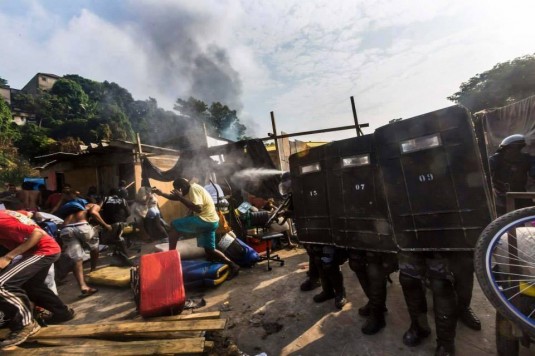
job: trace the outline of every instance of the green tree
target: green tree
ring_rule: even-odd
[[[5,79],[1,77],[0,78],[0,86],[6,86],[8,85],[8,81]]]
[[[527,55],[516,59],[495,65],[492,69],[476,75],[465,82],[461,84],[459,91],[448,97],[449,100],[467,107],[470,111],[475,112],[486,109],[501,107],[530,96],[535,95],[535,55]]]
[[[54,96],[58,97],[60,106],[60,112],[57,114],[68,120],[73,119],[88,119],[92,117],[94,113],[95,107],[94,103],[90,102],[89,97],[82,88],[81,85],[74,81],[69,79],[61,78],[55,83],[50,92]]]
[[[32,168],[30,163],[26,160],[18,157],[14,157],[7,167],[0,167],[0,183],[15,183],[22,182],[24,177],[39,176],[38,172]]]
[[[239,121],[236,110],[232,110],[227,106],[219,102],[214,102],[209,107],[202,101],[191,97],[187,100],[177,99],[174,108],[176,110],[181,114],[192,119],[205,123],[208,133],[212,135],[223,137],[230,139],[240,139],[244,134],[247,128]]]
[[[6,101],[0,98],[0,150],[7,149],[18,136],[18,132],[16,126],[13,122],[11,111]]]
[[[243,137],[246,130],[246,127],[241,123],[237,116],[237,112],[218,102],[215,102],[210,106],[209,111],[210,115],[208,118],[208,123],[215,128],[215,132],[218,136],[233,140]]]
[[[32,123],[27,123],[27,124],[19,127],[20,136],[15,142],[15,144],[18,149],[18,153],[31,161],[35,157],[47,153],[50,146],[54,143],[53,139],[49,138],[48,133],[49,130],[40,127]]]

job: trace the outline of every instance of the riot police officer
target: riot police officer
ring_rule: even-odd
[[[507,192],[524,192],[526,189],[528,174],[532,176],[535,175],[531,168],[532,164],[531,156],[521,151],[526,145],[525,137],[520,134],[515,134],[507,137],[501,142],[496,153],[489,158],[490,173],[491,177],[495,200],[497,216],[500,216],[506,213],[505,198]],[[530,201],[521,201],[517,208],[524,207]]]
[[[312,246],[309,244],[304,244],[304,247],[307,252],[309,260],[309,270],[307,273],[307,278],[300,286],[301,291],[310,291],[315,289],[321,286],[319,271],[315,264],[313,251],[312,250]]]
[[[342,309],[347,302],[342,272],[341,271],[341,266],[347,259],[347,255],[346,250],[328,245],[321,245],[311,244],[309,247],[311,256],[317,269],[321,283],[322,291],[313,297],[313,300],[317,303],[321,303],[334,298],[334,304],[337,309]]]
[[[396,270],[397,266],[397,261],[396,254],[358,250],[353,249],[349,251],[349,266],[356,274],[360,284],[368,300],[366,305],[358,309],[359,314],[367,319],[361,330],[364,334],[371,335],[375,334],[381,330],[386,324],[384,314],[387,310],[386,306],[387,286],[388,275]]]
[[[454,277],[450,266],[456,263],[456,252],[421,252],[401,251],[398,255],[398,259],[400,272],[399,277],[411,321],[410,327],[403,336],[403,343],[408,346],[416,346],[425,338],[429,336],[431,331],[427,319],[427,306],[424,283],[428,280],[433,296],[433,303],[437,340],[437,345],[435,356],[455,355],[454,342],[458,315],[457,308],[457,299],[454,284]]]

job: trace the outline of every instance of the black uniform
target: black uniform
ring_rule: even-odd
[[[454,283],[454,275],[450,267],[457,263],[457,252],[415,252],[401,251],[398,255],[400,273],[399,277],[411,321],[410,329],[403,335],[403,342],[409,346],[414,346],[431,333],[427,321],[427,304],[425,294],[425,283],[428,281],[433,294],[433,302],[437,339],[437,355],[453,355],[457,318],[457,298]]]
[[[368,318],[361,330],[365,334],[371,335],[376,333],[386,325],[384,315],[387,310],[386,305],[386,300],[387,292],[386,287],[388,275],[397,269],[397,257],[395,253],[374,252],[361,250],[349,250],[349,266],[355,272],[365,294],[368,299],[368,303],[359,309],[359,314]]]
[[[341,310],[347,302],[343,280],[343,277],[340,266],[347,260],[347,254],[346,250],[326,245],[317,245],[311,244],[309,247],[310,250],[309,254],[318,273],[322,288],[322,292],[314,296],[314,301],[320,303],[330,299],[335,299],[335,307]]]
[[[507,148],[502,148],[489,158],[489,163],[496,207],[497,216],[500,216],[506,213],[506,204],[505,197],[507,192],[526,192],[527,178],[531,168],[531,159],[529,155],[524,153],[507,151]],[[519,200],[516,207],[517,208],[528,206],[533,203],[528,200]]]

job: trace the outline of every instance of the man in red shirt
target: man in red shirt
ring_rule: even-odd
[[[29,337],[39,331],[40,327],[33,317],[29,298],[24,289],[31,289],[33,293],[41,295],[41,301],[50,300],[52,304],[59,298],[45,285],[44,281],[50,267],[59,257],[61,251],[59,246],[53,238],[45,233],[33,220],[23,214],[9,210],[2,210],[0,214],[0,244],[10,251],[6,254],[0,257],[0,301],[2,305],[12,308],[7,312],[12,312],[14,316],[11,320],[9,325],[11,332],[7,338],[0,343],[0,347],[14,346],[22,343]],[[19,262],[12,264],[11,262],[18,254],[23,256]]]

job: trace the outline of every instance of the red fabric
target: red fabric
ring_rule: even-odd
[[[28,217],[15,211],[7,210],[2,210],[0,213],[0,244],[10,250],[12,250],[23,243],[35,229],[40,229],[38,225]],[[53,255],[61,252],[60,247],[54,239],[43,231],[44,235],[34,247],[27,251],[24,255]]]
[[[149,254],[141,256],[139,268],[139,288],[140,292],[139,313],[144,317],[148,317],[166,315],[173,315],[181,312],[185,303],[185,293],[180,255],[176,249],[171,251]]]
[[[62,198],[62,193],[58,192],[57,192],[50,195],[45,203],[46,206],[52,208],[53,208],[59,203]]]

